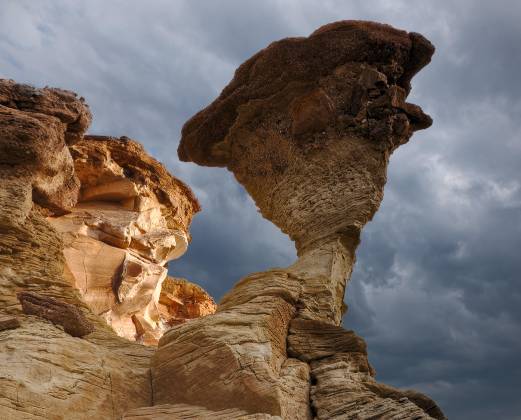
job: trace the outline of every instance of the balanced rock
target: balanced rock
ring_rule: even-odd
[[[439,409],[426,408],[427,397],[409,399],[402,391],[381,392],[368,361],[365,343],[352,332],[344,331],[339,325],[345,312],[344,291],[353,267],[361,229],[373,216],[382,201],[389,157],[395,149],[409,140],[414,131],[428,127],[432,120],[417,106],[406,102],[412,76],[430,61],[435,48],[422,36],[371,22],[343,21],[321,27],[307,38],[290,38],[275,42],[249,59],[238,68],[233,79],[216,100],[189,120],[183,128],[178,153],[181,160],[228,168],[253,198],[263,216],[273,222],[295,242],[299,258],[291,267],[252,274],[239,282],[223,299],[214,315],[171,329],[162,338],[152,360],[154,398],[157,404],[202,406],[216,411],[234,407],[251,414],[260,413],[288,419],[333,419],[398,418],[403,419],[444,418]]]

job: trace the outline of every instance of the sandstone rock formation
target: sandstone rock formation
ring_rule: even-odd
[[[390,154],[417,130],[428,127],[432,120],[417,106],[406,102],[412,76],[428,63],[435,49],[423,36],[376,23],[347,21],[326,25],[307,37],[277,41],[245,62],[218,98],[184,125],[179,157],[202,165],[227,167],[250,194],[262,213],[295,241],[299,260],[288,268],[276,268],[247,276],[225,295],[218,307],[201,288],[182,279],[167,277],[166,264],[184,254],[189,241],[188,226],[199,206],[188,187],[167,173],[163,166],[148,156],[139,144],[127,138],[83,136],[91,118],[87,105],[70,92],[54,89],[36,89],[0,79],[0,417],[11,419],[120,419],[445,419],[433,400],[418,392],[401,390],[376,382],[363,339],[340,326],[345,311],[344,292],[354,264],[361,230],[381,204]]]
[[[189,240],[188,227],[193,213],[199,208],[189,188],[168,174],[163,167],[148,156],[138,144],[129,140],[109,140],[82,136],[91,119],[87,104],[71,92],[51,88],[37,89],[7,80],[0,80],[0,419],[63,419],[120,418],[127,410],[153,404],[149,363],[153,349],[118,337],[97,311],[105,301],[119,302],[107,308],[126,319],[149,316],[156,324],[139,331],[144,341],[157,342],[158,328],[167,328],[169,324],[214,311],[213,300],[193,284],[166,289],[161,300],[161,282],[178,283],[167,279],[165,263],[183,254]],[[120,255],[118,277],[108,278],[103,276],[114,261],[114,255]],[[154,301],[160,309],[149,309]],[[75,257],[83,262],[80,270]],[[92,261],[90,255],[99,251]]]
[[[19,328],[0,331],[0,417],[10,419],[112,418],[131,408],[150,404],[151,392],[148,362],[151,352],[148,348],[118,338],[102,320],[91,313],[81,299],[75,288],[63,277],[64,267],[63,244],[61,237],[46,220],[46,216],[64,214],[76,204],[80,187],[68,146],[81,139],[90,119],[90,112],[84,102],[72,93],[55,89],[37,89],[0,79],[0,315],[16,317],[21,324]],[[37,316],[24,314],[16,293],[28,291],[75,306],[94,325],[95,331],[82,339],[73,337],[45,319]]]
[[[397,390],[377,383],[368,361],[364,341],[339,326],[345,309],[343,303],[345,287],[353,266],[361,228],[374,216],[382,199],[389,157],[396,148],[407,142],[415,130],[428,127],[432,120],[417,106],[406,102],[411,78],[430,61],[434,48],[423,36],[376,23],[345,21],[324,26],[307,38],[292,38],[273,43],[240,66],[232,81],[215,101],[185,124],[178,152],[180,159],[210,166],[223,166],[229,169],[252,196],[264,217],[272,221],[295,241],[299,258],[291,267],[253,274],[240,281],[223,299],[216,314],[169,330],[162,338],[152,360],[152,372],[155,401],[160,404],[187,404],[217,411],[233,407],[252,413],[263,413],[287,419],[378,418],[444,418],[434,402],[420,394]]]
[[[69,214],[47,218],[51,225],[62,234],[67,269],[66,275],[78,290],[93,313],[102,317],[122,337],[148,344],[156,344],[159,338],[175,319],[182,318],[184,303],[180,291],[167,302],[163,293],[163,304],[159,304],[163,282],[167,276],[166,263],[182,256],[188,247],[189,237],[188,228],[193,214],[199,210],[199,204],[187,186],[169,174],[161,164],[147,155],[140,144],[126,137],[120,139],[100,136],[87,136],[70,147],[76,173],[81,185],[78,201]],[[202,291],[199,298],[200,304],[209,306],[200,315],[212,313],[213,300]]]

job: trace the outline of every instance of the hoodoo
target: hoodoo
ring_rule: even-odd
[[[373,216],[382,201],[387,167],[391,153],[409,140],[414,131],[430,126],[432,120],[416,105],[406,102],[412,77],[430,61],[435,48],[422,36],[372,22],[344,21],[324,26],[306,38],[290,38],[275,42],[238,67],[234,78],[217,99],[185,124],[178,152],[181,159],[208,166],[222,166],[230,170],[253,198],[264,217],[270,220],[295,241],[299,258],[292,266],[253,274],[240,281],[223,299],[215,315],[168,331],[162,338],[152,363],[155,398],[158,403],[171,404],[180,403],[206,407],[216,411],[233,407],[252,413],[263,413],[284,418],[443,418],[441,411],[429,398],[411,391],[400,391],[376,382],[368,360],[364,341],[352,332],[341,329],[345,286],[352,270],[361,229]]]
[[[345,311],[344,292],[352,271],[362,228],[374,215],[382,201],[388,163],[392,152],[433,121],[418,106],[407,102],[412,77],[429,62],[435,48],[423,36],[372,22],[340,21],[321,27],[306,38],[290,38],[275,42],[243,63],[217,99],[185,123],[178,151],[180,160],[228,168],[252,197],[263,215],[294,240],[299,259],[291,266],[254,273],[240,280],[217,306],[204,290],[188,281],[167,276],[167,263],[183,255],[190,240],[189,225],[199,206],[190,189],[149,156],[139,144],[131,139],[83,135],[92,119],[87,105],[73,93],[56,89],[36,89],[0,79],[0,393],[2,414],[9,419],[43,418],[54,419],[121,418],[128,419],[446,419],[437,404],[423,394],[377,383],[364,340],[340,325]]]

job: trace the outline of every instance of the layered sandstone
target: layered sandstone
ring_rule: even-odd
[[[229,169],[254,199],[262,214],[295,240],[299,260],[290,266],[248,275],[224,296],[217,309],[212,299],[199,286],[166,275],[166,264],[184,254],[189,241],[188,226],[199,206],[188,187],[167,173],[164,167],[145,153],[139,144],[127,138],[83,136],[91,117],[87,105],[72,93],[56,89],[36,89],[0,79],[0,408],[3,417],[14,419],[50,418],[173,419],[177,418],[276,419],[444,419],[444,415],[432,400],[419,392],[401,390],[376,382],[363,339],[340,326],[345,311],[344,294],[355,260],[361,229],[373,216],[381,203],[390,154],[409,140],[414,131],[428,127],[432,120],[416,105],[406,102],[412,77],[429,62],[435,48],[421,35],[370,22],[345,21],[323,26],[308,37],[277,41],[245,62],[218,98],[184,125],[179,153],[182,160]]]
[[[150,303],[155,302],[160,309],[154,309],[151,342],[157,341],[157,326],[166,329],[170,324],[214,311],[213,301],[204,291],[189,283],[176,289],[170,286],[162,293],[162,282],[178,284],[166,276],[166,262],[180,256],[185,250],[189,240],[188,225],[198,205],[190,190],[145,153],[140,145],[127,139],[115,140],[83,137],[92,116],[83,99],[70,92],[52,88],[37,89],[8,80],[0,80],[0,418],[5,419],[60,419],[119,418],[130,409],[153,404],[149,363],[153,349],[119,337],[115,332],[119,326],[106,322],[100,309],[102,302],[111,301],[105,307],[124,318],[151,314]],[[119,276],[106,277],[107,271],[115,269]],[[144,342],[150,329],[144,328],[140,336]],[[115,264],[114,255],[123,256]]]
[[[65,265],[61,235],[46,221],[46,216],[65,214],[76,204],[80,186],[68,146],[81,139],[90,119],[90,112],[84,101],[73,93],[56,89],[37,89],[0,79],[0,315],[16,318],[19,327],[0,331],[0,409],[2,418],[15,419],[111,418],[131,408],[150,404],[151,396],[148,362],[151,352],[146,348],[118,338],[103,321],[90,312],[75,288],[63,275]],[[16,295],[21,292],[30,292],[52,300],[59,307],[74,306],[94,327],[94,331],[83,338],[76,338],[44,317],[24,313]]]
[[[240,66],[233,79],[217,99],[185,124],[178,152],[181,159],[203,165],[227,167],[252,196],[263,216],[272,221],[295,241],[299,258],[292,266],[251,275],[240,281],[223,299],[215,315],[170,330],[162,338],[152,360],[153,386],[157,404],[202,406],[215,412],[232,407],[251,413],[262,413],[286,419],[445,418],[434,402],[419,393],[399,390],[377,383],[362,339],[339,326],[345,310],[344,293],[354,262],[361,229],[373,216],[382,201],[387,167],[391,153],[409,140],[414,131],[428,127],[432,120],[416,105],[406,102],[411,78],[430,61],[434,48],[424,37],[371,22],[344,21],[324,26],[306,38],[290,38],[273,43]],[[210,372],[209,378],[201,379],[203,372]]]

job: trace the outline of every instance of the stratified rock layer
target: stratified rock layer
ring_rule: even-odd
[[[81,139],[90,119],[90,113],[83,101],[70,92],[54,89],[37,89],[0,79],[0,315],[16,316],[20,324],[19,328],[0,331],[0,403],[1,417],[8,419],[59,419],[112,418],[131,408],[150,404],[151,396],[148,362],[151,353],[148,349],[118,338],[99,318],[90,313],[74,287],[63,277],[64,267],[63,244],[61,237],[47,222],[45,216],[64,214],[76,204],[80,186],[69,150],[68,145]],[[17,298],[18,292],[30,292],[74,306],[96,329],[82,339],[73,337],[41,316],[24,314]]]
[[[178,152],[181,159],[203,165],[227,167],[252,196],[264,217],[272,221],[295,241],[299,258],[291,267],[253,274],[240,281],[223,299],[216,314],[172,329],[163,336],[152,360],[152,373],[155,402],[159,404],[202,406],[215,412],[233,407],[249,413],[262,413],[287,419],[360,419],[379,418],[412,419],[443,418],[443,414],[429,398],[418,393],[401,391],[377,383],[368,361],[364,340],[338,326],[346,309],[343,303],[346,282],[351,274],[361,229],[373,216],[382,201],[389,157],[396,148],[407,142],[415,130],[428,127],[432,120],[417,106],[406,102],[412,76],[430,61],[434,48],[424,37],[375,23],[354,21],[344,21],[324,26],[307,38],[292,38],[275,42],[239,66],[234,78],[217,99],[185,124]]]
[[[121,274],[116,281],[118,300],[133,300],[139,315],[150,303],[153,294],[158,305],[162,287],[146,286],[154,292],[142,293],[148,289],[139,280],[154,267],[160,267],[158,277],[166,278],[165,262],[182,254],[189,240],[188,225],[198,205],[188,187],[169,175],[163,167],[148,156],[138,144],[129,140],[114,141],[111,154],[103,139],[82,138],[90,120],[90,112],[83,100],[71,92],[51,88],[38,89],[0,79],[0,419],[118,419],[128,410],[153,404],[149,364],[153,349],[120,338],[93,309],[104,294],[84,293],[72,255],[78,256],[85,266],[82,273],[87,279],[106,279],[99,274],[109,266],[113,256],[105,247],[133,253],[126,266],[128,276]],[[200,303],[202,315],[214,309],[212,299],[202,291],[190,295],[188,283],[176,306],[190,308],[188,318],[193,318]],[[114,181],[122,181],[118,188],[104,188],[111,169]],[[164,311],[173,313],[165,321],[181,319],[165,300]],[[134,185],[137,191],[131,208],[126,187]],[[125,208],[107,190],[125,194]],[[136,171],[123,173],[125,155],[130,161],[126,166]],[[178,296],[169,289],[167,296],[171,300]],[[87,169],[97,164],[98,168],[87,175]],[[139,206],[139,215],[129,215],[128,209],[137,212]],[[79,216],[81,212],[90,214],[84,218]],[[114,296],[110,280],[109,293]],[[110,161],[110,168],[102,169]]]

